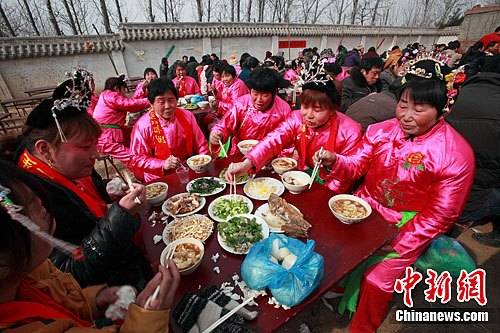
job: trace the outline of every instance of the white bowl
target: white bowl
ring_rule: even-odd
[[[292,170],[297,167],[297,162],[295,159],[287,157],[279,157],[272,160],[271,164],[275,172],[279,174]],[[280,161],[284,161],[288,162],[289,166],[282,166],[278,165]]]
[[[342,222],[346,224],[351,224],[360,222],[370,216],[372,212],[372,208],[370,206],[366,201],[359,197],[353,195],[345,194],[339,194],[341,195],[336,195],[330,198],[328,204],[329,207],[334,216]],[[333,203],[338,200],[345,200],[349,200],[354,201],[360,204],[365,208],[366,212],[366,216],[359,218],[351,218],[343,215],[333,209],[332,206]]]
[[[241,154],[245,155],[247,153],[260,141],[257,140],[242,140],[244,141],[240,141],[237,145]],[[244,147],[247,145],[252,145],[249,147]]]
[[[198,102],[197,104],[199,108],[204,109],[208,107],[209,106],[209,102],[207,101],[200,101],[202,102]]]
[[[201,249],[201,255],[199,259],[195,264],[188,267],[184,269],[179,269],[180,275],[187,275],[193,272],[198,268],[202,261],[204,254],[204,247],[203,243],[199,240],[194,238],[182,238],[169,243],[162,252],[160,257],[160,261],[161,265],[166,266],[166,257],[170,249],[178,245],[187,243],[196,245],[197,247]]]
[[[298,194],[304,191],[308,186],[311,178],[307,173],[300,171],[289,171],[282,174],[281,177],[282,182],[286,189],[288,189],[290,193],[294,194]],[[298,185],[288,183],[284,178],[291,177],[299,181],[302,184],[296,184]]]
[[[209,165],[213,158],[209,155],[199,154],[201,155],[195,155],[187,159],[187,164],[194,172],[198,173],[202,173],[206,171]],[[206,159],[206,162],[205,162],[201,164],[194,164],[195,160],[202,158]]]
[[[147,198],[147,202],[148,201],[150,205],[157,205],[161,203],[166,199],[168,192],[168,184],[164,182],[156,182],[146,185],[146,191],[151,187],[156,186],[154,185],[163,187],[163,191],[159,194],[150,198]]]

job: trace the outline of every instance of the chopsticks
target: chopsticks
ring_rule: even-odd
[[[234,196],[237,194],[236,179],[233,179],[233,181],[229,182],[229,194],[232,200],[234,200]]]
[[[216,321],[201,333],[208,333],[212,331],[225,321],[235,313],[249,303],[254,299],[254,296],[252,296],[234,308],[222,317]]]
[[[129,187],[129,189],[132,189],[132,181],[129,174],[126,172],[124,172],[125,177],[125,181]],[[142,203],[141,200],[137,197],[135,197],[134,200],[135,203],[139,205],[143,204]]]
[[[151,301],[156,299],[158,297],[160,290],[160,283],[156,288],[153,294],[149,297],[148,298],[145,304],[144,309],[148,309]],[[168,267],[168,263],[173,257],[175,253],[177,245],[172,248],[171,246],[167,252],[166,261],[165,265],[167,269]]]
[[[311,177],[308,188],[309,190],[313,184],[318,172],[322,162],[321,157],[321,156],[323,152],[323,147],[322,145],[318,154],[319,159],[318,160],[315,164],[314,168],[312,172]]]
[[[220,148],[222,151],[224,155],[224,158],[227,158],[227,152],[224,147],[220,139],[219,138],[218,142],[220,146]]]

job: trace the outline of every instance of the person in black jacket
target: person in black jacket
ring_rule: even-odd
[[[351,68],[349,72],[350,76],[343,80],[343,85],[341,105],[341,110],[344,114],[349,106],[363,97],[373,93],[380,92],[382,87],[379,77],[383,66],[383,60],[379,57],[369,57],[361,60],[360,66]]]
[[[145,191],[142,185],[133,184],[130,189],[130,193],[122,197],[118,202],[112,203],[106,191],[104,182],[93,169],[95,160],[98,156],[96,145],[100,132],[99,126],[85,111],[84,103],[73,96],[68,98],[48,99],[39,104],[28,116],[21,138],[21,146],[19,152],[18,165],[26,171],[36,176],[47,192],[47,196],[53,204],[50,212],[57,222],[57,226],[54,235],[58,238],[80,246],[84,260],[75,260],[71,257],[55,249],[50,258],[59,269],[71,273],[82,287],[90,285],[105,283],[112,285],[130,284],[141,290],[152,275],[149,265],[132,241],[140,226],[140,216],[145,210]]]
[[[485,234],[474,234],[473,238],[482,243],[491,246],[500,247],[500,151],[498,147],[500,136],[500,55],[485,57],[481,72],[467,79],[463,84],[457,99],[450,114],[446,119],[450,124],[468,140],[474,150],[476,158],[476,172],[472,190],[459,222],[479,221],[483,219],[487,219],[493,221],[493,231]]]

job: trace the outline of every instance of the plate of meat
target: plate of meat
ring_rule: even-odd
[[[190,215],[195,213],[201,210],[205,206],[206,202],[205,198],[193,193],[181,193],[171,197],[162,204],[162,210],[165,214],[170,215],[174,217],[182,217]]]

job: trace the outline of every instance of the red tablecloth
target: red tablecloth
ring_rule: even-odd
[[[255,332],[271,332],[277,329],[315,300],[337,283],[360,263],[395,236],[396,228],[388,224],[375,211],[367,220],[355,225],[346,225],[337,220],[330,211],[328,205],[328,199],[334,194],[326,187],[315,183],[310,190],[297,195],[292,194],[287,191],[282,195],[287,201],[300,209],[306,218],[313,226],[309,231],[310,238],[316,241],[316,251],[325,258],[325,271],[324,278],[318,289],[303,302],[290,310],[276,309],[272,306],[267,304],[267,297],[262,299],[259,303],[259,317],[250,323]],[[234,273],[240,274],[240,266],[244,256],[234,255],[223,250],[217,242],[216,227],[214,233],[205,243],[205,255],[199,268],[190,275],[182,277],[181,283],[176,297],[178,302],[184,293],[189,291],[196,292],[199,288],[211,285],[218,285],[226,281],[231,281]],[[154,226],[148,223],[142,227],[147,255],[151,263],[157,266],[159,262],[159,257],[165,245],[161,242],[154,246],[152,239],[154,235],[163,233],[164,224],[158,224]],[[185,191],[185,184],[180,184],[176,174],[166,176],[162,180],[169,184],[168,197]],[[190,179],[206,176],[217,176],[220,170],[229,164],[228,159],[215,161],[207,172],[203,174],[196,174],[190,170]],[[206,207],[198,213],[206,214],[209,203],[218,195],[207,197]],[[262,171],[256,176],[272,176],[277,178],[276,174],[272,175],[270,171]],[[217,263],[213,263],[211,256],[218,252],[220,257]],[[254,201],[254,210],[267,201]],[[216,274],[212,269],[217,265],[220,269],[220,274]],[[239,185],[237,191],[243,195],[243,185]],[[219,195],[228,194],[228,188]]]

